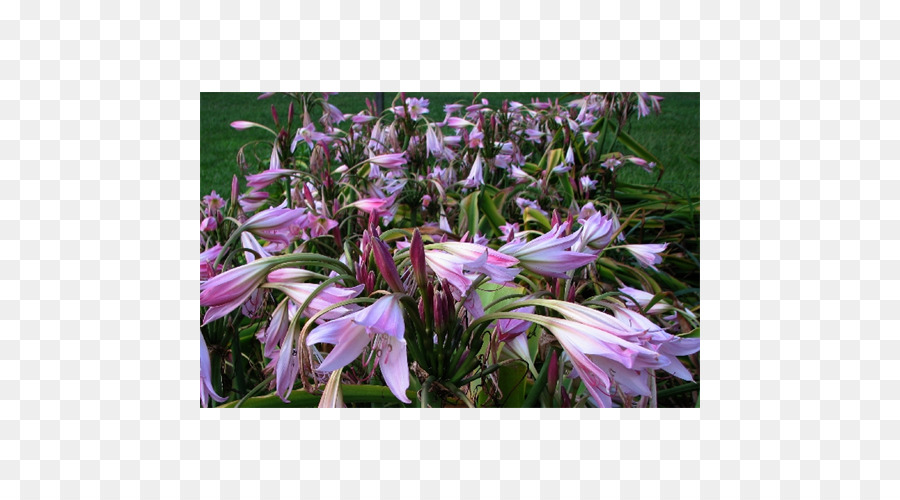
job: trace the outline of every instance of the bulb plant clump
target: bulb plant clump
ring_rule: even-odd
[[[233,129],[261,128],[270,139],[248,143],[236,153],[243,177],[234,176],[228,199],[214,191],[202,197],[200,227],[201,406],[233,407],[643,407],[699,405],[699,200],[677,197],[654,187],[616,182],[619,171],[636,167],[663,176],[663,165],[628,132],[631,121],[660,113],[662,98],[644,93],[589,93],[555,101],[493,102],[480,97],[435,109],[427,99],[399,94],[383,112],[367,99],[367,109],[348,115],[329,102],[334,94],[292,93],[259,96],[273,101],[271,124],[234,120]]]

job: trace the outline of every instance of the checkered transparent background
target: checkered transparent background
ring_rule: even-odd
[[[0,7],[0,240],[0,498],[424,498],[898,498],[898,384],[900,245],[900,99],[900,11],[896,2],[621,2],[393,2],[332,0],[261,6],[260,2],[148,2],[11,0]],[[500,411],[203,411],[198,407],[196,217],[199,188],[199,91],[284,90],[394,91],[644,90],[701,92],[703,401],[701,410],[581,411],[540,410]]]

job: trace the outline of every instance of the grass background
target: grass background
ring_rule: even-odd
[[[274,104],[282,120],[286,117],[289,97],[278,95],[258,101],[259,93],[201,93],[201,196],[215,190],[225,198],[229,196],[232,176],[240,173],[235,157],[241,146],[253,140],[271,140],[271,135],[260,129],[235,130],[228,125],[235,120],[253,121],[268,126],[272,125],[271,108]],[[628,132],[658,158],[665,167],[665,173],[657,186],[683,196],[699,196],[699,129],[700,93],[658,93],[664,97],[661,114],[631,121]],[[456,102],[471,103],[474,93],[409,93],[409,97],[424,97],[430,99],[430,118],[443,119],[443,105]],[[566,102],[575,97],[560,93],[485,93],[480,96],[489,99],[493,107],[506,99],[528,103],[534,96],[543,100],[561,98]],[[365,98],[374,98],[374,93],[346,93],[333,96],[328,100],[345,113],[357,113],[365,108]],[[618,177],[619,182],[654,185],[657,174],[649,174],[637,166],[630,165],[622,168]],[[395,94],[385,93],[385,107],[389,106]]]

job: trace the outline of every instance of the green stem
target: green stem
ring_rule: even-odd
[[[239,407],[243,408],[316,408],[321,400],[321,394],[311,394],[301,388],[292,391],[288,396],[289,403],[285,403],[275,394],[249,398]],[[389,388],[384,386],[364,385],[342,385],[341,389],[343,397],[345,403],[350,404],[356,403],[382,405],[401,404],[391,392]],[[233,401],[220,406],[224,408],[235,408],[239,401]],[[416,396],[415,391],[406,391],[406,395],[411,399]]]
[[[239,408],[251,397],[258,393],[274,379],[275,375],[273,374],[267,378],[262,382],[258,385],[252,389],[242,398],[234,405],[235,408]]]
[[[546,385],[548,377],[550,361],[548,358],[544,363],[537,378],[526,399],[522,406],[525,408],[529,408],[534,407],[540,397],[540,395]]]
[[[431,386],[435,379],[433,375],[427,378],[423,384],[420,393],[421,408],[428,408],[428,399],[429,393]]]
[[[699,390],[700,384],[695,382],[691,383],[684,384],[657,392],[657,399],[674,395],[686,392],[690,392],[694,391]]]
[[[240,336],[239,329],[232,325],[233,335],[231,345],[233,365],[235,380],[235,389],[237,394],[241,395],[245,394],[245,387],[244,374],[242,370],[242,358],[240,342]]]

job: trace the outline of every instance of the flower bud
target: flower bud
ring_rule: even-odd
[[[234,174],[231,186],[231,206],[233,207],[237,206],[239,194],[239,189],[238,178]]]
[[[549,369],[547,386],[551,396],[555,393],[556,385],[558,381],[559,372],[558,351],[553,349],[552,355],[549,361]]]
[[[424,245],[419,231],[416,229],[413,234],[413,236],[409,250],[412,268],[417,282],[420,289],[424,290],[427,286],[427,278]]]
[[[396,293],[406,293],[404,288],[389,248],[385,242],[378,238],[372,238],[372,248],[374,255],[376,265],[385,281]]]
[[[274,103],[271,107],[271,111],[273,119],[274,123],[275,121],[276,126],[280,126],[279,125],[278,115]]]

